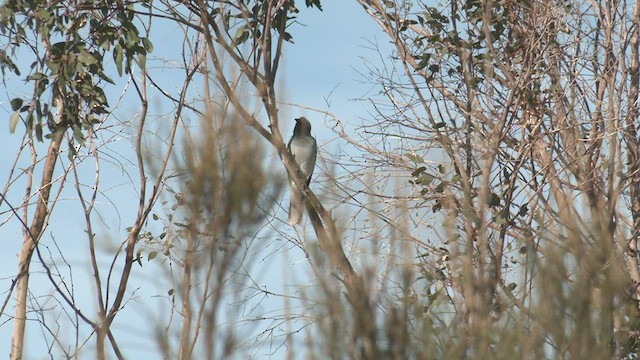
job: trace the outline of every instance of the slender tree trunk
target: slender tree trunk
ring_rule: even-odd
[[[640,113],[638,102],[639,97],[640,75],[640,31],[638,28],[640,21],[637,20],[640,15],[640,2],[635,2],[633,14],[635,20],[630,41],[631,55],[631,59],[629,68],[630,80],[630,85],[628,101],[629,107],[627,118],[627,133],[626,139],[628,151],[628,163],[630,167],[630,173],[633,174],[630,178],[630,187],[631,209],[633,224],[631,235],[629,242],[629,264],[630,262],[629,270],[634,283],[634,298],[640,311],[640,274],[638,270],[638,265],[637,255],[639,250],[638,245],[640,238],[640,174],[637,173],[640,168],[640,151],[637,130],[638,129],[637,120]]]
[[[105,352],[105,340],[108,327],[107,327],[102,323],[97,331],[96,336],[96,358],[99,360],[104,360],[106,359]]]
[[[45,221],[48,214],[48,204],[52,182],[53,174],[55,167],[62,137],[64,133],[61,129],[55,132],[49,147],[43,171],[43,175],[40,186],[39,197],[32,223],[28,231],[24,232],[23,243],[19,258],[17,282],[16,303],[14,326],[12,338],[12,345],[10,359],[15,360],[22,359],[24,344],[24,339],[26,319],[26,309],[29,278],[29,268],[33,253],[45,225]]]
[[[192,315],[190,300],[191,282],[192,268],[194,260],[194,252],[195,250],[193,234],[190,232],[188,236],[188,246],[184,264],[184,270],[182,288],[182,310],[183,320],[181,332],[179,354],[178,359],[183,360],[187,360],[191,359],[191,337]]]

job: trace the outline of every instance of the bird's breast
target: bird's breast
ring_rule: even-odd
[[[311,174],[315,165],[317,150],[315,139],[311,137],[306,137],[299,139],[293,139],[290,145],[291,152],[301,169],[307,176]]]

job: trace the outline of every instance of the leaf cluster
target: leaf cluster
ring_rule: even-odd
[[[293,37],[286,29],[296,17],[295,14],[299,13],[295,0],[289,0],[283,2],[279,8],[274,9],[272,4],[267,1],[242,1],[237,7],[233,6],[223,7],[215,7],[211,14],[215,17],[219,16],[223,23],[225,31],[230,32],[231,29],[235,27],[235,34],[232,40],[235,45],[239,45],[244,43],[251,38],[254,41],[261,41],[266,26],[273,30],[287,42],[293,43]],[[320,0],[305,0],[306,7],[316,7],[322,11]]]
[[[0,68],[4,76],[9,72],[21,77],[22,71],[15,60],[21,48],[29,49],[34,56],[24,80],[34,88],[30,99],[15,98],[11,101],[13,113],[10,120],[10,129],[13,133],[20,118],[30,133],[34,129],[37,141],[42,141],[44,123],[51,132],[73,130],[75,140],[82,145],[84,138],[83,131],[100,122],[99,116],[108,113],[109,102],[103,88],[107,83],[114,84],[105,67],[107,55],[111,54],[119,76],[130,73],[134,60],[141,68],[145,67],[147,54],[154,49],[149,39],[141,36],[136,22],[134,3],[116,1],[68,3],[59,1],[46,9],[41,2],[16,0],[5,2],[0,9],[0,33],[9,39],[9,52],[3,52],[0,58]],[[55,115],[52,108],[57,108]]]

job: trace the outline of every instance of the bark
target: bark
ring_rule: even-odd
[[[14,360],[22,359],[23,354],[25,329],[27,308],[27,298],[29,282],[29,268],[34,250],[35,250],[46,224],[46,219],[49,212],[49,200],[53,176],[60,147],[60,143],[65,132],[59,129],[54,135],[48,149],[39,192],[39,196],[35,212],[32,223],[28,231],[24,231],[22,248],[19,256],[16,301],[15,320],[12,338],[12,346],[10,358]]]

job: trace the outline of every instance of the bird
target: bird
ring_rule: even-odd
[[[315,139],[311,134],[311,125],[308,119],[303,117],[295,119],[296,123],[292,136],[287,145],[288,151],[294,158],[300,169],[302,177],[306,180],[306,185],[309,186],[316,162],[317,154],[317,144]],[[291,191],[288,223],[292,226],[300,224],[302,218],[304,201],[304,192],[295,183],[291,175],[289,175],[289,180]]]

